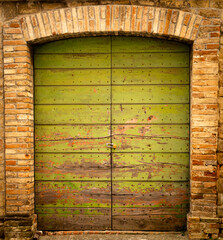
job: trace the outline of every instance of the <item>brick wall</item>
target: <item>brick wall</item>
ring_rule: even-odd
[[[223,43],[221,35],[223,16],[223,2],[215,0],[205,0],[201,1],[189,0],[185,1],[173,0],[166,1],[162,0],[114,1],[68,1],[40,1],[2,1],[0,10],[4,35],[0,35],[0,41],[4,44],[3,53],[1,43],[0,54],[0,86],[1,90],[0,99],[0,142],[2,142],[0,150],[0,235],[3,230],[7,240],[13,237],[32,238],[32,233],[35,229],[34,200],[34,160],[33,133],[33,90],[32,61],[30,47],[38,42],[71,36],[95,35],[117,33],[134,34],[146,36],[166,37],[185,41],[193,45],[192,55],[191,88],[191,206],[188,218],[188,228],[191,239],[216,239],[221,233],[223,226],[223,171],[221,167],[223,163],[223,127],[221,118],[219,122],[219,110],[221,116],[223,108],[223,92],[222,88],[223,70]],[[127,6],[101,6],[110,3],[117,4],[130,4]],[[100,5],[93,7],[77,7],[90,5]],[[4,92],[2,77],[3,69],[4,71]],[[2,56],[4,60],[4,69],[2,67]],[[3,144],[5,135],[5,148]],[[4,191],[6,187],[6,200]],[[219,87],[219,75],[220,77],[220,90]],[[3,123],[5,118],[5,128]]]

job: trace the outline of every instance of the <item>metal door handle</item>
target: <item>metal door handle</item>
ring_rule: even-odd
[[[117,145],[116,147],[116,144],[111,143],[108,143],[105,145],[109,148],[116,149]]]

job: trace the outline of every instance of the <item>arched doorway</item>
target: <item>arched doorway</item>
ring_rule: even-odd
[[[180,230],[185,229],[189,200],[189,47],[183,43],[151,38],[111,36],[99,37],[76,38],[58,41],[37,46],[34,52],[35,102],[35,126],[36,144],[35,153],[36,211],[38,215],[38,228],[44,230],[104,230],[108,229],[117,230]]]

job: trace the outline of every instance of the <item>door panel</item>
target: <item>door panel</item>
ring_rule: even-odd
[[[36,152],[44,152],[42,151],[51,152],[95,152],[110,152],[110,150],[106,147],[106,143],[110,141],[110,125],[104,125],[103,126],[97,125],[78,125],[72,126],[62,125],[37,125],[35,130],[36,140]]]
[[[43,212],[45,213],[38,213],[38,225],[39,229],[43,229],[47,230],[58,229],[64,230],[64,231],[77,229],[80,230],[101,230],[101,229],[105,230],[109,230],[111,228],[109,228],[111,220],[110,215],[110,208],[99,208],[99,210],[94,210],[97,208],[93,208],[92,211],[88,208],[78,208],[80,209],[75,208],[74,210],[69,208],[69,212],[55,212],[54,214]]]
[[[54,180],[56,181],[44,181],[36,183],[36,200],[37,202],[36,207],[46,207],[44,208],[53,207],[67,208],[80,207],[110,207],[110,194],[111,196],[110,189],[110,181],[100,182],[95,182],[97,181],[92,182],[72,181],[60,181]]]
[[[53,86],[47,87],[49,86],[37,86],[35,89],[35,94],[37,99],[36,104],[101,104],[99,103],[109,104],[110,102],[110,86]]]
[[[110,88],[110,64],[110,38],[103,37],[99,38],[78,38],[65,40],[44,44],[34,50],[35,84],[35,183],[36,211],[38,215],[38,227],[42,230],[100,230],[111,229],[111,174],[110,149],[106,147],[106,143],[110,143],[110,117],[111,113]]]
[[[188,124],[189,122],[189,104],[138,104],[134,105],[130,104],[118,104],[112,106],[112,120],[113,124],[135,124],[133,125],[140,124],[181,124],[183,123]]]
[[[119,181],[123,180],[128,181],[189,181],[189,167],[188,169],[189,162],[189,158],[187,153],[183,154],[184,153],[170,153],[172,154],[164,153],[165,154],[159,153],[155,153],[151,154],[147,153],[128,153],[130,154],[122,153],[113,153],[113,179]]]
[[[38,216],[38,229],[44,230],[118,230],[135,231],[139,230],[170,231],[184,230],[189,204],[189,67],[189,46],[181,43],[153,38],[114,36],[67,39],[39,45],[34,50],[35,100],[35,209]]]
[[[134,37],[128,36],[129,37],[121,36],[113,36],[112,39],[112,52],[116,53],[123,52],[146,53],[159,52],[163,53],[168,52],[172,53],[175,52],[188,52],[189,50],[189,46],[178,42],[162,40],[163,39],[151,38]]]
[[[80,124],[78,123],[85,124],[109,124],[110,122],[110,105],[35,105],[35,124]]]
[[[185,59],[189,59],[189,54],[188,52],[178,53],[137,53],[131,52],[133,53],[112,53],[112,67],[117,68],[134,68],[138,67],[142,68],[155,67],[189,67],[189,61],[185,61]],[[97,60],[98,62],[102,59],[98,58]]]
[[[56,41],[43,44],[34,49],[34,53],[36,54],[55,53],[80,53],[78,54],[87,53],[110,53],[110,47],[111,41],[110,37],[88,37],[86,38],[76,38],[68,39],[60,41]]]
[[[188,183],[183,182],[163,181],[164,182],[159,181],[155,182],[151,181],[152,182],[146,181],[113,181],[113,208],[119,207],[134,208],[148,207],[152,208],[159,207],[173,208],[186,207],[188,206],[188,199],[187,195],[189,191],[188,188]]]
[[[154,86],[149,85],[137,86],[133,85],[129,86],[124,85],[120,86],[113,86],[112,93],[112,102],[117,104],[136,103],[138,104],[145,103],[188,103],[189,99],[189,95],[184,94],[184,93],[189,91],[189,86],[187,85],[180,85],[182,86],[176,85],[161,86],[159,85]]]
[[[45,153],[36,153],[35,158],[35,168],[36,172],[35,177],[36,180],[72,180],[95,181],[110,181],[110,153],[104,154],[99,154],[91,153],[87,154],[80,153],[82,154],[68,153],[64,154],[58,153],[59,154]]]
[[[59,86],[57,85],[67,86],[72,85],[70,86],[85,85],[95,86],[100,85],[106,85],[110,84],[110,69],[35,69],[35,86],[45,86],[50,85]]]
[[[121,38],[113,37],[112,42],[112,125],[112,142],[117,146],[112,151],[112,229],[117,230],[146,230],[171,231],[184,230],[186,223],[186,215],[188,210],[189,194],[189,111],[189,52],[187,47],[179,44],[174,48],[173,42],[162,41],[148,41],[137,38]]]
[[[109,68],[110,66],[110,54],[100,54],[94,53],[84,54],[86,53],[78,54],[69,54],[71,53],[63,54],[47,54],[49,53],[43,54],[37,54],[36,52],[35,56],[35,60],[34,67],[37,68],[62,68],[60,69],[69,68]]]
[[[189,84],[189,68],[163,67],[159,68],[155,67],[157,68],[143,68],[119,69],[112,69],[112,83],[113,85],[118,84],[134,85],[141,84],[164,84],[162,83],[169,84]]]

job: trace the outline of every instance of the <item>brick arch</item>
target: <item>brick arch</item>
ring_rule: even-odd
[[[212,217],[215,223],[221,221],[217,214],[217,192],[216,188],[217,178],[217,159],[216,155],[218,131],[218,79],[219,43],[220,29],[220,23],[209,20],[197,15],[179,10],[141,6],[119,5],[101,5],[97,6],[85,6],[47,11],[25,16],[11,20],[3,24],[4,84],[5,110],[5,152],[6,174],[6,215],[18,215],[25,214],[34,217],[34,145],[33,98],[33,87],[32,52],[30,46],[39,43],[77,36],[93,35],[127,34],[131,35],[150,36],[183,41],[192,43],[191,66],[191,148],[190,152],[191,166],[191,174],[190,178],[191,188],[190,214],[188,216],[188,230],[192,229],[195,221],[200,232],[205,236],[216,233],[205,230],[210,224],[208,217]]]
[[[58,37],[68,37],[83,34],[85,34],[117,33],[162,36],[160,37],[167,36],[188,41],[194,41],[196,38],[202,18],[201,16],[178,10],[141,6],[117,5],[110,5],[102,6],[86,6],[48,11],[27,16],[20,19],[22,31],[27,42],[49,41],[50,38],[54,39]]]

